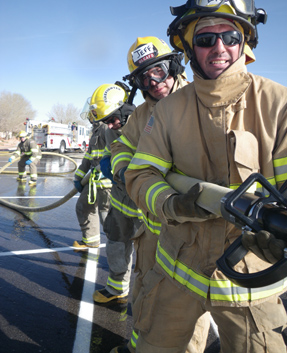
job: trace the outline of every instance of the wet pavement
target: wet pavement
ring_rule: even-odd
[[[91,298],[94,290],[104,287],[108,276],[108,267],[105,250],[106,236],[102,232],[100,248],[81,251],[77,251],[72,247],[73,241],[81,239],[81,232],[76,218],[75,207],[78,194],[59,207],[43,212],[20,212],[0,204],[0,269],[0,353],[36,353],[40,352],[57,353],[109,353],[112,348],[125,343],[132,333],[131,294],[127,305],[116,301],[106,305],[96,305]],[[39,176],[36,187],[30,187],[27,181],[23,186],[17,182],[17,162],[8,167],[0,176],[0,199],[22,206],[37,207],[46,206],[59,200],[73,189],[73,173],[67,173],[76,167],[73,163],[63,157],[43,156],[38,168]],[[216,330],[216,326],[212,323],[205,353],[219,353],[219,346]],[[0,169],[7,163],[8,155],[0,151]],[[81,152],[67,155],[79,164],[83,156]],[[66,173],[56,175],[53,173]]]

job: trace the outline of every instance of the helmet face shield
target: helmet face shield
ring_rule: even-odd
[[[148,91],[151,87],[151,82],[152,80],[158,83],[164,82],[168,77],[169,73],[170,61],[166,60],[162,61],[146,67],[144,71],[138,73],[135,77],[135,83],[138,88],[143,91]]]

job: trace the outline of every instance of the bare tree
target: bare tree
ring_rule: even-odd
[[[51,111],[47,114],[50,119],[53,118],[56,122],[66,124],[74,122],[78,122],[79,124],[86,125],[86,121],[85,123],[80,117],[80,115],[81,109],[77,108],[72,104],[70,103],[65,106],[65,105],[58,103],[53,106]]]
[[[23,125],[27,118],[32,119],[36,116],[36,111],[32,109],[31,103],[24,98],[21,94],[13,93],[5,91],[0,92],[0,131],[9,131],[15,134],[16,133],[24,129]]]

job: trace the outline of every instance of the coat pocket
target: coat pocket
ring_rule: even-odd
[[[250,132],[246,131],[233,130],[230,134],[231,134],[231,142],[233,139],[234,147],[234,161],[239,175],[242,181],[243,181],[253,173],[258,172],[260,167],[259,164],[259,151],[257,138]]]
[[[153,317],[154,308],[156,304],[158,290],[161,282],[164,278],[164,275],[158,273],[153,270],[149,270],[145,276],[143,280],[143,284],[138,296],[133,306],[133,309],[134,327],[139,330],[145,332],[149,332],[151,324]]]

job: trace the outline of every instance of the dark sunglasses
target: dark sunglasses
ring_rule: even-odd
[[[241,43],[242,41],[242,35],[240,32],[236,31],[225,31],[227,32],[218,33],[214,33],[208,32],[199,34],[194,36],[193,41],[193,45],[195,45],[199,47],[210,47],[214,46],[218,38],[222,39],[223,44],[229,46],[233,46]]]

